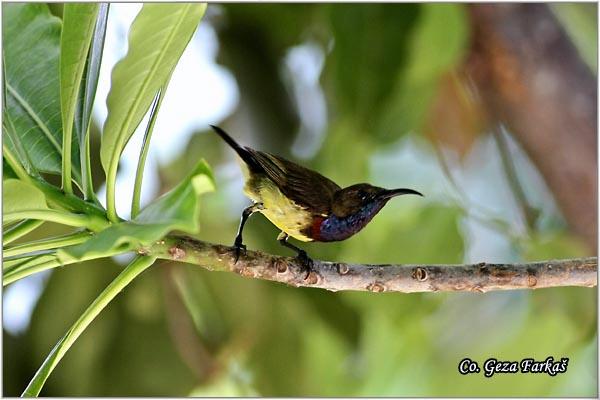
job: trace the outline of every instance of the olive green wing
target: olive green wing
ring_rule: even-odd
[[[274,182],[284,195],[291,199],[298,204],[311,210],[318,214],[322,214],[326,215],[330,214],[332,201],[334,193],[341,189],[336,183],[316,172],[284,159],[278,156],[248,148],[246,148],[263,169],[266,175]]]

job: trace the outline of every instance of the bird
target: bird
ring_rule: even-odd
[[[355,184],[344,188],[319,173],[276,155],[239,145],[231,136],[218,126],[209,125],[240,157],[245,183],[243,191],[253,204],[243,210],[234,244],[236,264],[242,251],[246,253],[246,247],[243,243],[243,229],[249,217],[257,212],[262,214],[281,231],[277,237],[280,244],[295,251],[298,259],[308,275],[312,269],[313,261],[304,250],[289,242],[290,237],[303,242],[332,242],[345,240],[362,230],[385,205],[391,199],[397,196],[409,194],[423,196],[420,192],[408,188],[387,189],[364,183]]]

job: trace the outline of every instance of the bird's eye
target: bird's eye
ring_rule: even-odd
[[[359,190],[359,196],[361,200],[365,200],[367,198],[367,194],[366,192],[361,190],[360,192]]]

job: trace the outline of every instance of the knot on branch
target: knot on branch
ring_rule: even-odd
[[[176,245],[169,247],[168,251],[172,259],[177,261],[178,260],[182,260],[185,258],[186,254],[185,250]]]
[[[428,278],[428,274],[427,270],[421,267],[416,267],[413,272],[412,277],[418,281],[423,282],[427,280]]]
[[[380,293],[378,292],[383,292],[387,289],[385,287],[382,283],[378,282],[375,282],[367,286],[367,290],[372,291],[370,292],[375,292]]]

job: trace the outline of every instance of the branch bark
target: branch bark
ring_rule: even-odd
[[[597,287],[597,257],[562,260],[555,260],[518,264],[496,264],[484,263],[461,265],[364,265],[319,261],[314,261],[313,271],[307,277],[298,261],[294,258],[277,256],[250,250],[235,263],[234,258],[234,248],[227,246],[213,244],[181,236],[170,236],[150,247],[139,250],[140,254],[157,256],[162,259],[184,262],[201,266],[209,270],[233,272],[248,277],[279,282],[296,287],[312,287],[335,291],[346,290],[380,292],[393,292],[412,293],[416,292],[461,291],[487,292],[497,290],[530,289],[569,286]]]

